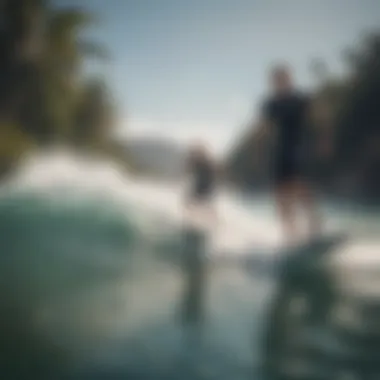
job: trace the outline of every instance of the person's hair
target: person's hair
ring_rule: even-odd
[[[275,78],[284,75],[290,75],[291,71],[290,66],[285,63],[279,63],[273,66],[272,67],[270,73],[271,78]]]
[[[195,142],[194,143],[190,148],[190,156],[197,159],[197,158],[206,159],[210,159],[210,156],[206,145],[200,140]]]

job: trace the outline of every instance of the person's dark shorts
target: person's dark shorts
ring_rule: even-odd
[[[192,202],[207,202],[211,200],[214,194],[214,187],[210,185],[211,186],[202,186],[194,187],[190,193],[189,197]]]
[[[302,165],[299,158],[296,154],[280,154],[275,158],[274,176],[274,180],[275,184],[280,185],[287,182],[298,179],[303,175]]]

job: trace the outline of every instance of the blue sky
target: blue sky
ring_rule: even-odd
[[[162,136],[184,141],[199,137],[207,139],[216,151],[222,151],[240,135],[249,118],[254,116],[266,89],[266,72],[270,64],[278,60],[285,60],[293,65],[298,82],[303,88],[313,84],[309,61],[315,58],[325,59],[332,72],[340,73],[343,69],[341,55],[342,50],[356,42],[361,32],[380,25],[380,0],[374,0],[81,0],[56,0],[63,4],[79,3],[98,14],[102,23],[90,31],[91,35],[108,46],[112,56],[111,63],[96,68],[102,75],[106,75],[115,95],[115,99],[119,107],[119,137],[140,136]]]

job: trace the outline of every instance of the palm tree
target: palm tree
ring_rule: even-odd
[[[43,62],[46,83],[45,84],[46,98],[51,122],[56,128],[56,135],[61,136],[67,136],[71,133],[70,129],[73,124],[73,118],[75,114],[75,108],[79,100],[83,60],[89,57],[100,59],[107,59],[107,53],[101,46],[91,41],[86,41],[81,38],[81,31],[90,25],[94,20],[90,15],[79,9],[66,9],[64,10],[53,10],[49,12],[47,27],[45,56]]]
[[[96,145],[103,141],[107,140],[107,136],[110,128],[113,124],[114,109],[111,103],[107,87],[104,82],[96,78],[93,78],[87,82],[83,90],[77,113],[76,126],[76,130],[73,137],[79,144],[87,143]]]
[[[49,135],[62,137],[70,133],[70,128],[78,96],[81,79],[83,62],[87,57],[106,58],[106,51],[99,45],[91,41],[82,40],[82,31],[94,21],[93,17],[88,13],[76,8],[64,9],[55,9],[45,0],[5,0],[1,36],[1,50],[2,62],[0,69],[2,81],[0,103],[0,108],[7,117],[23,125],[25,130],[33,135],[39,140],[44,139],[50,140]]]
[[[43,0],[3,0],[1,5],[0,36],[0,79],[1,83],[0,88],[0,117],[8,119],[15,113],[24,93],[28,72],[36,57],[37,50],[32,48],[36,46],[41,37],[40,31],[43,18]]]
[[[323,60],[318,59],[314,59],[311,63],[311,71],[313,75],[316,80],[318,85],[322,85],[326,83],[328,81],[329,73],[328,68],[326,64]]]
[[[104,48],[95,42],[86,40],[82,36],[82,32],[95,21],[92,15],[80,8],[56,8],[47,0],[0,0],[0,131],[5,124],[7,130],[6,135],[13,129],[25,133],[40,143],[47,143],[58,139],[67,138],[72,135],[75,124],[77,109],[81,104],[83,93],[83,64],[86,58],[107,59],[107,53]],[[13,136],[19,136],[18,132]]]

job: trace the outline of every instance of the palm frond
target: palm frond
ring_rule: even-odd
[[[69,9],[61,9],[53,11],[50,16],[49,29],[49,33],[54,36],[61,36],[68,33],[74,33],[81,29],[94,24],[95,20],[94,16],[90,13],[84,11],[79,8],[71,8]]]
[[[84,40],[80,40],[79,42],[78,40],[78,50],[83,54],[87,56],[99,59],[103,61],[108,61],[110,60],[110,56],[109,52],[105,47],[98,43],[93,41]]]

